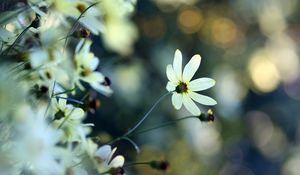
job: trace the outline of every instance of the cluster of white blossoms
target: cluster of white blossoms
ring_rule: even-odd
[[[90,175],[103,174],[120,175],[125,174],[123,167],[125,160],[124,156],[115,154],[116,149],[107,144],[101,145],[89,136],[95,124],[83,122],[89,111],[94,111],[98,108],[97,100],[90,93],[90,88],[108,98],[113,93],[109,78],[99,71],[100,60],[91,50],[92,41],[89,35],[99,36],[106,50],[115,52],[121,55],[128,55],[133,51],[132,46],[138,35],[137,30],[130,18],[134,11],[136,0],[32,0],[8,0],[0,2],[0,115],[0,174],[25,175]],[[167,90],[173,93],[172,100],[174,106],[177,110],[183,105],[194,115],[200,115],[200,110],[192,100],[207,105],[215,105],[216,101],[208,97],[193,92],[207,89],[216,84],[214,80],[207,78],[202,78],[190,81],[200,64],[200,55],[195,55],[187,65],[182,74],[181,65],[182,59],[181,52],[176,50],[173,66],[168,64],[167,71],[168,82]],[[122,137],[136,146],[129,136],[144,120],[150,112],[134,127]],[[155,161],[151,166],[159,167]]]

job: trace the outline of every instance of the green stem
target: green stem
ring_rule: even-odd
[[[159,98],[156,102],[150,109],[143,117],[134,127],[124,134],[125,137],[129,135],[137,129],[145,120],[153,110],[161,101],[163,99],[168,95],[171,93],[169,92],[165,94]]]
[[[125,164],[123,167],[128,167],[138,165],[148,165],[152,162],[150,161],[146,161],[144,162],[134,162]]]
[[[198,118],[197,116],[188,116],[186,117],[180,118],[175,120],[164,123],[153,127],[138,131],[133,133],[127,136],[133,137],[131,136],[134,136],[150,131],[161,128],[168,126],[180,121],[191,118],[195,118],[199,119]]]

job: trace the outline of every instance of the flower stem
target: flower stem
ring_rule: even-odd
[[[159,103],[161,101],[168,95],[172,92],[169,92],[165,94],[160,97],[153,105],[150,109],[142,118],[133,128],[128,131],[123,135],[119,137],[116,138],[108,143],[106,144],[112,144],[117,141],[121,140],[125,139],[123,140],[128,140],[129,136],[141,125],[153,110]],[[135,148],[136,150],[136,147],[134,143]]]
[[[138,165],[151,165],[149,164],[153,161],[145,161],[143,162],[134,162],[125,164],[124,167],[128,167]]]
[[[137,129],[145,120],[153,110],[161,101],[163,99],[168,95],[171,93],[169,92],[165,94],[160,97],[154,104],[150,109],[137,124],[131,129],[124,134],[124,136],[128,136],[129,135]]]
[[[172,121],[166,122],[162,124],[149,128],[135,132],[127,136],[133,137],[131,136],[134,136],[150,131],[161,128],[168,126],[180,121],[191,118],[195,118],[199,119],[198,118],[197,116],[188,116],[186,117],[180,118]]]

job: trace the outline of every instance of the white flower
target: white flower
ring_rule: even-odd
[[[125,0],[114,0],[116,1],[108,0],[104,0],[99,3],[100,11],[103,12],[103,20],[104,18],[103,25],[104,23],[102,34],[103,40],[106,47],[111,50],[117,52],[122,55],[127,55],[131,53],[133,49],[133,45],[136,40],[138,36],[138,32],[136,26],[130,20],[130,16],[133,12],[134,0],[133,2]]]
[[[52,102],[53,106],[54,118],[53,124],[55,128],[61,127],[64,133],[64,136],[63,136],[61,141],[70,141],[68,142],[75,141],[81,141],[83,136],[84,137],[91,132],[91,128],[89,127],[94,125],[92,124],[85,124],[81,122],[84,120],[85,115],[84,111],[80,108],[75,107],[71,104],[67,104],[67,100],[64,98],[68,97],[64,94],[58,96],[63,97],[61,98],[57,99],[53,98]]]
[[[181,51],[177,49],[174,56],[173,67],[171,64],[167,65],[166,73],[169,80],[166,87],[168,91],[173,93],[172,98],[172,104],[178,111],[181,107],[183,103],[186,109],[194,115],[200,115],[201,111],[193,101],[193,100],[201,104],[206,105],[216,105],[217,103],[215,100],[207,96],[196,93],[194,92],[205,90],[215,85],[215,80],[208,78],[200,78],[190,81],[196,72],[200,65],[201,59],[201,55],[194,55],[184,68],[182,73],[182,56]]]
[[[89,138],[85,139],[87,140],[82,139],[84,140],[75,148],[74,153],[80,156],[81,160],[82,158],[80,165],[77,166],[77,169],[72,168],[74,172],[75,171],[82,171],[87,173],[85,174],[96,174],[101,173],[99,174],[107,175],[111,174],[111,170],[114,170],[120,168],[124,165],[125,160],[123,156],[120,155],[114,156],[114,154],[117,149],[116,147],[112,149],[110,145],[104,145],[97,149],[98,145],[95,143]]]
[[[95,71],[98,66],[99,62],[99,59],[91,52],[90,51],[90,47],[92,43],[91,40],[81,40],[78,44],[76,48],[75,60],[76,72],[75,82],[78,87],[83,90],[84,88],[81,84],[79,80],[81,80],[90,84],[94,89],[103,94],[107,96],[111,95],[112,94],[112,90],[110,89],[109,85],[106,84],[105,76],[101,73],[97,71]]]
[[[100,158],[103,161],[101,165],[102,165],[103,169],[102,171],[105,172],[111,169],[112,168],[119,168],[123,166],[125,161],[124,157],[122,155],[118,155],[113,158],[112,158],[114,154],[117,149],[118,148],[114,148],[112,149],[110,145],[102,145],[96,152],[96,156]]]
[[[12,162],[20,171],[25,170],[32,172],[34,174],[43,174],[47,175],[54,174],[62,174],[62,168],[60,164],[57,160],[59,159],[57,143],[58,143],[61,137],[61,133],[53,128],[45,121],[44,115],[44,108],[37,111],[32,111],[29,107],[25,107],[19,110],[19,115],[23,114],[24,118],[15,123],[16,134],[13,141],[11,153]]]

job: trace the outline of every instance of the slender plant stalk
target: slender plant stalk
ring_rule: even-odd
[[[149,115],[153,110],[161,101],[163,99],[168,95],[171,93],[169,92],[165,94],[159,98],[156,102],[150,109],[143,117],[134,127],[124,134],[124,136],[128,136],[129,135],[133,132],[146,120]]]

